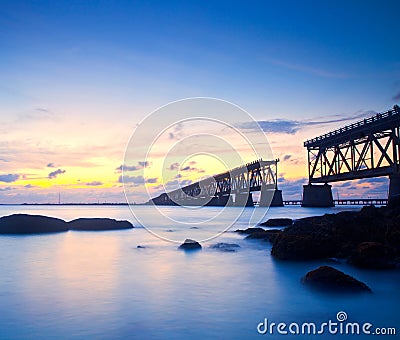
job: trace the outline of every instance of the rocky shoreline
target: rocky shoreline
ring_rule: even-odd
[[[48,233],[65,232],[69,230],[88,231],[101,231],[110,230],[129,229],[134,228],[130,222],[126,221],[118,221],[114,219],[106,218],[80,218],[67,222],[61,219],[57,218],[39,215],[19,214],[12,214],[14,215],[5,216],[0,218],[0,234],[29,234]]]
[[[291,261],[305,261],[322,259],[337,258],[343,259],[355,267],[367,269],[382,270],[400,268],[400,205],[379,207],[369,206],[364,207],[359,211],[348,211],[298,219],[284,229],[272,229],[266,230],[260,227],[243,230],[237,230],[238,233],[246,235],[246,239],[257,239],[270,242],[272,246],[271,254],[276,260]],[[367,286],[353,278],[331,267],[323,266],[308,273],[303,279],[303,283],[310,282],[330,288],[335,287],[340,290],[354,287],[363,290],[370,290]],[[260,225],[267,226],[278,226],[284,219],[277,219],[268,221]]]

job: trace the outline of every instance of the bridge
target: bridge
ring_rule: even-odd
[[[277,183],[277,166],[279,159],[265,161],[261,159],[233,169],[207,178],[175,190],[159,195],[148,202],[157,205],[209,206],[254,206],[252,192],[259,191],[260,195],[259,206],[283,206],[282,193],[278,188]]]
[[[399,160],[400,136],[399,132],[400,120],[400,108],[396,104],[392,109],[375,115],[306,141],[304,143],[308,153],[308,164],[309,184],[303,187],[303,197],[302,206],[333,206],[334,202],[331,191],[331,187],[328,183],[333,182],[383,176],[389,176],[390,181],[389,190],[389,200],[400,195],[400,169]],[[325,185],[314,185],[322,182]]]

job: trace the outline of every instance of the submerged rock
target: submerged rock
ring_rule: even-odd
[[[265,222],[259,224],[262,226],[275,227],[281,226],[282,227],[290,226],[293,224],[293,220],[289,218],[271,218],[273,219],[269,219]]]
[[[68,230],[68,226],[67,222],[57,218],[50,217],[38,215],[18,214],[13,214],[13,215],[1,217],[0,220],[0,234],[23,234],[44,233],[63,232]]]
[[[395,260],[395,251],[393,248],[386,246],[381,243],[375,242],[364,242],[359,244],[355,253],[350,257],[349,262],[357,267],[375,269],[384,269],[395,268],[396,265]]]
[[[241,247],[237,244],[225,243],[221,242],[213,245],[210,245],[210,248],[213,249],[219,250],[225,252],[236,252],[237,249]]]
[[[179,249],[188,250],[197,250],[202,249],[202,246],[197,241],[190,239],[186,239],[179,247]]]
[[[309,272],[303,277],[302,282],[307,285],[318,288],[323,289],[332,290],[342,292],[354,292],[371,291],[371,289],[364,283],[332,267],[328,266],[322,266],[318,268]]]
[[[68,222],[69,230],[93,231],[109,230],[130,229],[134,226],[129,222],[124,220],[122,221],[118,221],[114,219],[106,218],[81,218]]]

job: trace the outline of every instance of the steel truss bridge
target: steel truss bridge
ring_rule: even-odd
[[[303,145],[307,148],[308,154],[309,183],[324,183],[356,179],[391,175],[399,173],[399,149],[400,141],[399,137],[400,115],[400,109],[396,104],[393,109],[387,111],[359,121],[315,138],[306,141]]]
[[[194,206],[209,205],[224,206],[228,204],[235,205],[245,205],[249,206],[254,205],[250,192],[258,191],[265,192],[270,191],[274,192],[277,188],[277,166],[279,159],[267,161],[261,159],[242,166],[238,167],[226,172],[209,177],[197,182],[169,192],[164,193],[149,201],[157,205],[196,205]],[[270,196],[270,200],[273,194]]]

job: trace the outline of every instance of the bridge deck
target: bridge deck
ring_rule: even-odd
[[[326,146],[330,146],[348,141],[348,140],[360,138],[362,134],[366,135],[370,133],[374,133],[389,129],[396,123],[400,123],[400,108],[396,105],[393,109],[382,113],[378,113],[373,116],[356,122],[311,139],[304,142],[304,146],[308,148]]]

